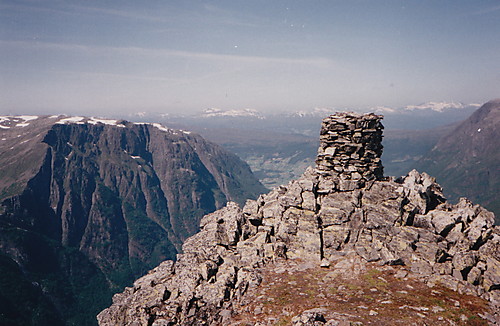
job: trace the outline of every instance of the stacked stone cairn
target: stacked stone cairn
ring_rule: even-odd
[[[339,112],[323,120],[320,135],[320,145],[316,162],[316,170],[320,175],[333,177],[336,190],[343,191],[348,191],[364,187],[368,181],[383,179],[383,167],[380,159],[383,147],[381,143],[382,139],[383,126],[381,122],[382,116],[374,114],[366,114],[362,115],[350,112]]]

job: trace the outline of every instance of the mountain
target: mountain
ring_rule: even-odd
[[[340,113],[324,119],[320,133],[320,142],[315,168],[309,168],[301,177],[254,200],[249,200],[243,208],[234,203],[204,217],[201,222],[201,231],[186,240],[177,261],[165,261],[124,291],[114,296],[113,304],[98,315],[99,326],[133,325],[292,325],[296,326],[327,325],[414,325],[500,325],[500,228],[494,225],[494,214],[466,199],[454,204],[446,202],[439,184],[427,174],[413,170],[402,178],[384,177],[380,159],[382,134],[381,115]]]
[[[440,139],[432,150],[420,160],[416,166],[420,170],[427,171],[436,176],[438,181],[446,188],[445,194],[452,200],[456,200],[460,197],[465,196],[477,202],[496,213],[497,219],[500,214],[500,155],[500,98],[486,103],[458,126]]]
[[[428,129],[449,124],[466,119],[473,112],[481,105],[475,104],[468,104],[452,102],[427,102],[416,105],[409,105],[399,108],[379,106],[360,109],[355,109],[356,112],[372,112],[384,115],[384,124],[388,129],[401,130],[413,130]],[[299,111],[286,115],[290,118],[301,118],[305,124],[307,120],[317,119],[321,119],[325,116],[340,111],[353,111],[353,109],[344,108],[339,110],[338,108],[314,108],[316,109]]]
[[[388,129],[409,130],[416,130],[427,129],[450,124],[466,119],[481,105],[477,104],[468,104],[452,102],[427,102],[416,105],[409,105],[397,108],[392,107],[344,108],[315,108],[291,112],[263,112],[253,109],[232,109],[228,110],[216,108],[207,109],[200,112],[188,114],[154,113],[139,112],[131,115],[127,118],[134,120],[162,122],[170,125],[209,128],[233,128],[243,130],[264,130],[282,133],[291,133],[317,137],[317,131],[324,117],[337,112],[374,112],[378,114],[384,114],[384,124]]]
[[[191,132],[171,129],[155,123],[136,123],[107,119],[54,116],[48,117],[26,116],[0,117],[0,255],[3,271],[0,292],[0,301],[9,313],[0,315],[0,324],[45,325],[49,324],[84,325],[95,325],[95,313],[110,303],[111,295],[165,259],[174,259],[185,239],[199,230],[199,223],[202,216],[223,206],[228,201],[244,202],[247,198],[255,198],[265,189],[253,175],[249,167],[233,154]],[[4,275],[12,275],[11,280],[3,280]]]
[[[436,112],[453,111],[466,109],[471,107],[476,109],[481,105],[475,104],[468,104],[453,102],[434,102],[430,101],[432,102],[427,102],[416,105],[408,105],[399,109],[401,111],[434,111]],[[386,112],[395,112],[398,110],[390,109]],[[388,108],[381,108],[381,113]]]

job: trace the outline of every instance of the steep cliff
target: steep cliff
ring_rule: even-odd
[[[157,124],[137,124],[121,121],[76,117],[3,117],[1,122],[0,161],[1,190],[0,227],[0,252],[18,265],[25,279],[37,283],[41,291],[60,313],[56,318],[69,324],[95,324],[95,313],[106,305],[111,294],[166,259],[175,259],[183,241],[198,230],[201,217],[223,206],[228,201],[244,202],[248,198],[256,198],[265,188],[254,178],[248,166],[232,154],[194,134],[183,131],[169,129]]]
[[[246,203],[242,209],[234,203],[202,218],[200,232],[186,240],[176,262],[165,261],[122,293],[114,296],[112,305],[98,315],[99,325],[107,325],[332,325],[365,324],[396,325],[401,321],[437,325],[477,323],[496,325],[500,322],[500,230],[494,226],[494,214],[463,198],[455,205],[447,203],[440,186],[428,174],[412,171],[405,177],[396,179],[383,177],[380,163],[381,117],[374,115],[338,114],[324,120],[316,168],[309,168],[302,177]]]

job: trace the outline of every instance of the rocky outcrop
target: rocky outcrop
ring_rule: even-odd
[[[186,240],[176,262],[166,261],[122,293],[114,296],[112,305],[98,315],[99,325],[238,325],[231,318],[250,300],[244,295],[260,285],[262,268],[281,260],[304,261],[335,270],[343,267],[342,257],[357,257],[358,261],[401,268],[430,286],[441,284],[461,293],[479,296],[489,301],[493,312],[483,316],[492,324],[499,321],[500,301],[500,230],[493,225],[495,215],[463,198],[457,205],[447,203],[438,184],[429,175],[412,171],[404,178],[381,178],[378,155],[366,155],[365,165],[373,173],[355,186],[339,187],[339,180],[352,180],[351,160],[343,161],[345,153],[337,152],[345,171],[326,173],[325,156],[319,159],[316,169],[309,168],[301,178],[250,201],[241,209],[234,202],[202,219],[200,232]],[[326,321],[318,311],[309,311],[291,320],[296,325],[337,325]],[[334,162],[336,143],[329,141],[320,148],[320,153],[329,153],[328,161]],[[349,115],[349,119],[379,123],[379,117]],[[367,142],[373,148],[381,148],[376,143],[380,138],[377,132],[368,131],[375,137]],[[331,122],[339,117],[329,117],[323,128],[339,125]],[[322,130],[321,135],[327,135],[330,130]]]

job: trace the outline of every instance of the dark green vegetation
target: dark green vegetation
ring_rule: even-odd
[[[97,313],[111,304],[111,295],[166,259],[175,259],[183,240],[197,231],[202,216],[221,207],[229,200],[242,203],[248,198],[254,198],[266,190],[252,174],[248,166],[234,155],[194,134],[185,133],[147,124],[135,124],[124,122],[120,125],[113,125],[82,123],[54,124],[56,118],[41,118],[31,121],[29,126],[19,127],[13,122],[10,129],[1,128],[0,157],[0,325],[95,325]]]
[[[496,216],[496,223],[500,225],[500,100],[494,100],[485,104],[467,119],[450,132],[441,138],[434,148],[417,163],[416,167],[422,171],[426,171],[437,178],[438,182],[443,186],[445,195],[453,201],[464,196],[494,212]]]
[[[3,275],[0,279],[0,324],[5,326],[16,325],[64,325],[57,312],[56,308],[52,302],[44,296],[40,287],[39,283],[30,281],[23,273],[15,262],[7,256],[0,254],[0,275]],[[31,314],[25,312],[30,310]]]

